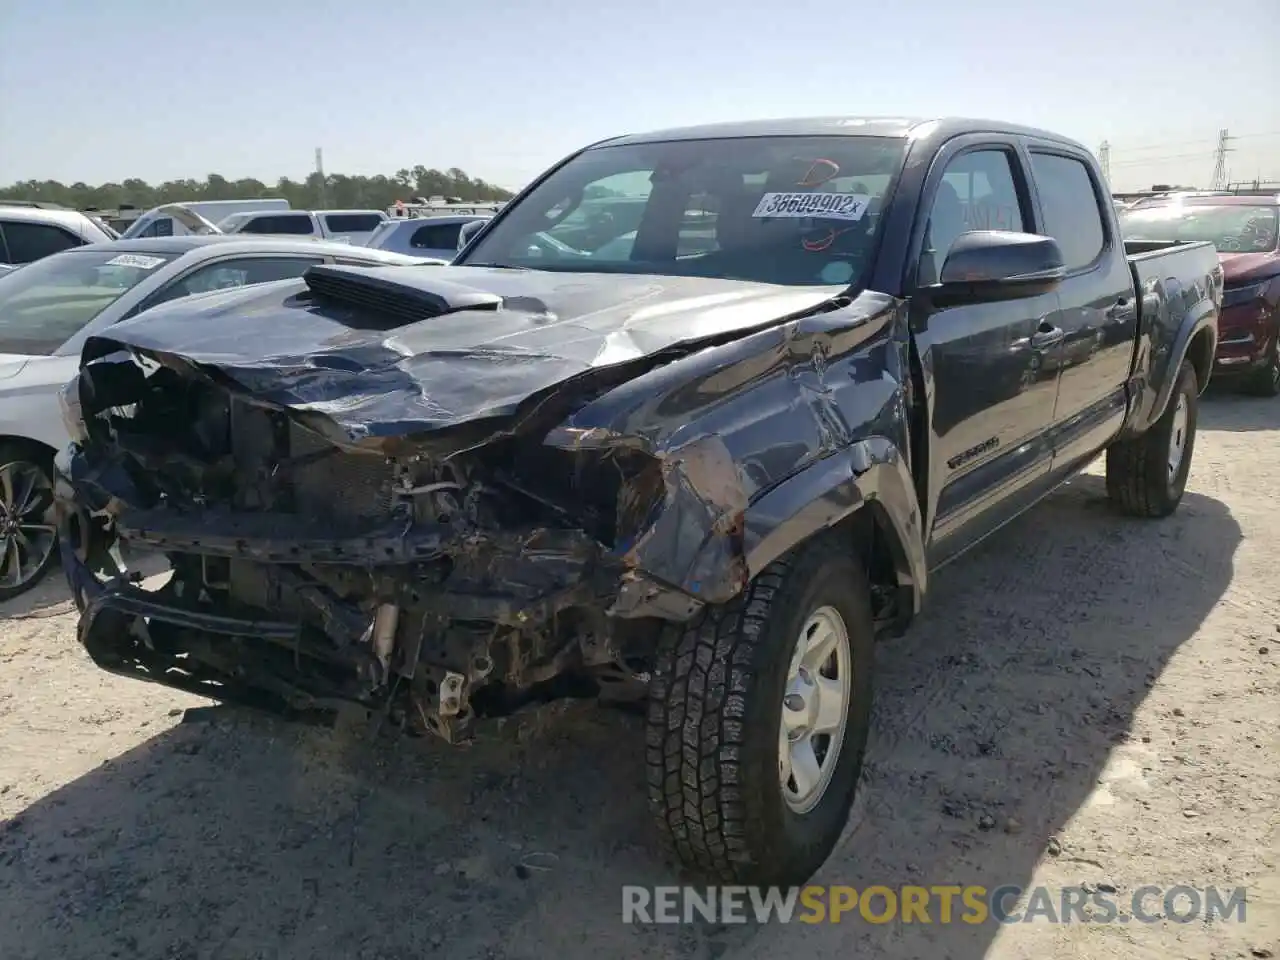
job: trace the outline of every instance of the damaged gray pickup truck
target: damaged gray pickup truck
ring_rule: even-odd
[[[1121,512],[1153,518],[1172,513],[1181,498],[1193,452],[1198,398],[1209,378],[1223,281],[1210,244],[1122,244],[1100,170],[1084,147],[1049,133],[990,122],[845,118],[724,125],[617,138],[586,148],[549,170],[470,239],[453,266],[312,267],[303,279],[165,304],[88,341],[63,406],[75,442],[59,457],[57,485],[64,567],[81,611],[79,640],[102,669],[305,720],[324,721],[348,709],[458,742],[486,719],[564,695],[647,701],[646,759],[651,807],[668,849],[699,874],[750,883],[800,883],[826,859],[847,819],[868,735],[875,633],[902,631],[920,607],[931,572],[1025,510],[1105,451],[1108,492]],[[164,552],[173,575],[154,590],[120,567],[116,543]]]

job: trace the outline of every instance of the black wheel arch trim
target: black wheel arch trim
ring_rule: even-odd
[[[1218,335],[1216,315],[1212,310],[1187,315],[1167,346],[1153,344],[1149,369],[1145,377],[1137,377],[1130,381],[1134,391],[1129,415],[1120,437],[1132,437],[1143,433],[1156,423],[1164,413],[1177,385],[1178,375],[1184,361],[1190,359],[1197,374],[1199,393],[1203,393],[1208,384],[1216,351]],[[1203,333],[1205,346],[1196,345],[1196,353],[1192,353],[1192,346]]]
[[[743,545],[749,573],[753,578],[777,559],[814,535],[836,526],[862,510],[872,510],[879,531],[884,534],[892,556],[899,587],[911,590],[913,614],[918,612],[928,583],[921,514],[907,460],[893,442],[883,436],[874,436],[855,443],[815,463],[772,488],[747,508]]]

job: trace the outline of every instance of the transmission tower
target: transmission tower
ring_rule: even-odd
[[[1215,165],[1210,189],[1217,190],[1225,189],[1227,178],[1225,163],[1227,154],[1230,150],[1228,144],[1231,139],[1227,129],[1223,128],[1219,132],[1217,148],[1215,154]]]
[[[1104,140],[1099,146],[1098,157],[1101,169],[1105,181],[1110,187],[1110,147],[1109,142]]]

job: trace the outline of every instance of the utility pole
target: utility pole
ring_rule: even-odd
[[[1110,187],[1111,183],[1110,176],[1110,148],[1109,141],[1104,141],[1099,145],[1098,157],[1102,173],[1107,186]]]
[[[315,150],[315,166],[319,181],[319,202],[322,209],[327,207],[326,187],[327,187],[323,166],[322,153],[322,148],[318,146]]]
[[[1225,189],[1227,177],[1225,163],[1227,154],[1231,149],[1228,145],[1230,138],[1227,128],[1223,128],[1219,132],[1217,148],[1215,154],[1215,165],[1211,185],[1211,190],[1220,190]]]

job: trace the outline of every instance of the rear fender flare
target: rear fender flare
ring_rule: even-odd
[[[1179,371],[1184,360],[1191,360],[1197,374],[1199,391],[1203,392],[1209,382],[1217,341],[1216,309],[1210,301],[1202,300],[1197,310],[1187,313],[1171,338],[1166,340],[1153,336],[1148,353],[1150,367],[1144,380],[1138,381],[1139,387],[1133,401],[1131,415],[1121,434],[1122,438],[1137,436],[1147,431],[1163,414],[1176,386]]]
[[[812,537],[841,523],[861,510],[873,509],[881,532],[885,534],[893,559],[899,587],[910,589],[913,598],[912,613],[918,613],[928,581],[921,518],[912,478],[905,457],[889,439],[876,435],[856,443],[816,463],[776,486],[749,507],[745,517],[744,547],[749,575],[754,578],[772,562]]]

